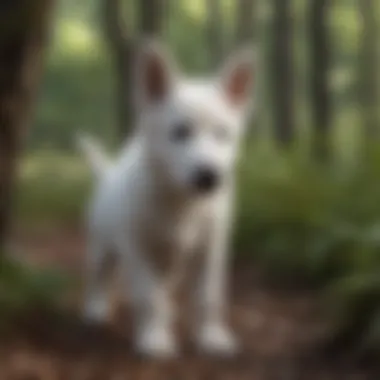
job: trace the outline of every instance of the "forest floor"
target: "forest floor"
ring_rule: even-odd
[[[380,379],[373,369],[357,367],[348,355],[339,359],[318,355],[316,350],[326,327],[316,294],[301,289],[290,291],[275,289],[265,285],[252,265],[236,263],[233,273],[233,288],[231,314],[231,322],[243,343],[243,351],[237,358],[224,360],[198,355],[190,342],[184,344],[184,350],[177,359],[163,362],[144,360],[133,354],[131,347],[131,321],[126,310],[116,313],[109,326],[87,326],[75,318],[75,310],[68,312],[68,316],[59,318],[40,313],[26,315],[15,329],[7,332],[0,342],[0,380],[146,380],[283,380],[317,380],[321,379],[364,380]],[[18,252],[23,252],[27,260],[37,265],[56,265],[80,276],[82,269],[84,246],[83,234],[78,230],[47,228],[38,231],[24,231],[15,233],[14,244]]]

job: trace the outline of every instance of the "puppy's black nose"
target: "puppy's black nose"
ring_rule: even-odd
[[[218,174],[216,170],[212,168],[206,167],[204,167],[197,170],[194,176],[193,182],[195,187],[199,192],[203,193],[207,193],[212,191],[219,185],[220,179]]]

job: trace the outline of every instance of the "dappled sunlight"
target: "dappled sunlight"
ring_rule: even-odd
[[[338,91],[340,92],[351,86],[356,84],[355,79],[352,74],[352,70],[348,68],[343,67],[334,71],[330,77],[331,77],[331,86],[334,91]]]
[[[84,163],[79,156],[76,156],[51,152],[41,151],[24,157],[20,169],[18,190],[16,200],[16,214],[19,219],[19,225],[27,224],[26,225],[42,223],[42,224],[51,223],[55,225],[61,225],[80,220],[88,193],[92,177],[88,167]]]
[[[362,30],[362,22],[361,18],[357,14],[355,8],[351,7],[333,6],[332,11],[330,17],[330,21],[334,35],[335,42],[334,45],[336,45],[343,49],[343,51],[347,53],[351,53],[359,47],[360,39],[360,33]]]
[[[21,165],[20,174],[21,180],[34,180],[38,179],[43,181],[43,177],[54,175],[62,181],[68,181],[66,182],[74,181],[88,175],[89,171],[87,166],[83,162],[79,156],[78,157],[71,155],[43,151],[35,153],[24,158]]]
[[[184,9],[188,16],[188,17],[193,18],[199,22],[204,22],[206,17],[205,10],[205,1],[199,0],[195,0],[193,1],[188,1],[183,4]]]
[[[54,44],[56,53],[62,56],[79,59],[95,59],[98,57],[100,48],[100,43],[98,35],[87,25],[83,21],[70,19],[61,19],[57,25]]]

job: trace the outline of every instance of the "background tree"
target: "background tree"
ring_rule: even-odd
[[[139,8],[138,7],[139,17],[139,29],[144,36],[153,36],[161,34],[163,29],[164,19],[165,21],[164,15],[166,10],[165,8],[169,5],[163,0],[141,0],[138,2]]]
[[[377,14],[378,10],[376,4],[379,3],[375,0],[359,0],[358,3],[362,24],[362,29],[360,45],[359,68],[359,98],[361,103],[362,115],[367,136],[368,139],[378,136],[379,129],[378,100],[378,65],[379,61],[378,56],[378,35]]]
[[[255,36],[256,32],[256,27],[255,18],[257,6],[257,0],[236,0],[236,44],[239,45],[246,43],[251,42]]]
[[[310,56],[311,70],[310,74],[311,78],[311,94],[312,116],[314,127],[314,151],[318,159],[326,159],[329,155],[329,145],[328,141],[329,137],[331,122],[331,110],[329,84],[329,73],[330,59],[328,27],[328,16],[329,0],[310,0],[309,14],[310,26]]]
[[[275,134],[280,145],[284,146],[288,145],[293,140],[294,134],[294,99],[293,68],[292,45],[292,11],[291,6],[292,2],[289,0],[274,0],[274,18],[273,23],[274,39],[272,47],[272,57],[273,71],[272,75],[273,79],[274,119]]]
[[[48,22],[52,4],[52,0],[36,0],[32,2],[25,0],[14,0],[0,3],[0,253],[3,249],[10,222],[10,208],[16,171],[16,166],[21,144],[31,120],[31,111],[40,77]]]
[[[247,46],[250,44],[252,44],[256,50],[258,48],[257,43],[257,23],[258,0],[237,0],[236,4],[235,31],[235,45],[238,47]],[[260,116],[256,110],[253,120],[255,125],[249,129],[249,133],[250,137],[258,137],[260,130],[259,128],[260,124]]]
[[[211,67],[215,68],[222,58],[223,57],[224,49],[223,32],[222,34],[223,26],[223,14],[220,0],[206,0],[206,38],[209,54],[209,63]]]
[[[123,16],[124,8],[122,0],[103,0],[104,10],[103,8],[105,34],[112,54],[116,73],[115,79],[116,83],[116,106],[118,133],[121,137],[125,136],[129,128],[134,115],[134,108],[132,96],[133,87],[131,79],[133,74],[132,67],[139,36],[149,37],[160,35],[163,29],[164,0],[142,0],[137,3],[138,7],[137,11],[138,15],[138,32],[134,33],[133,28],[129,26]]]

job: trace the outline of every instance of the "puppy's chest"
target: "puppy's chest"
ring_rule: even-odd
[[[166,268],[179,258],[185,260],[193,255],[205,236],[207,228],[207,215],[199,210],[195,210],[195,212],[180,214],[156,214],[144,223],[144,235],[139,238],[144,246],[144,251],[148,259],[152,261],[162,269]]]
[[[156,244],[170,250],[179,251],[177,252],[191,250],[202,238],[202,233],[206,224],[205,217],[201,214],[179,215],[181,216],[163,215],[161,214],[154,217],[148,228],[149,237],[153,244]]]

